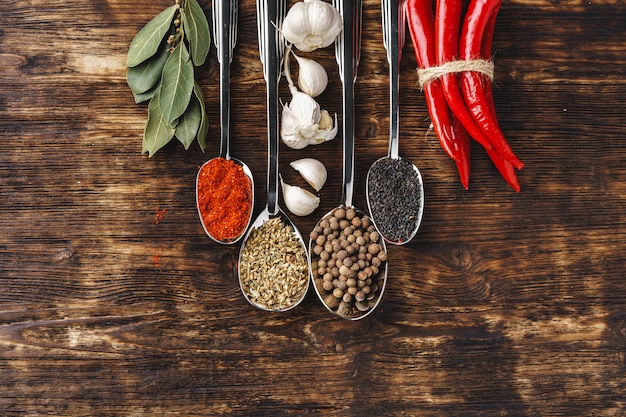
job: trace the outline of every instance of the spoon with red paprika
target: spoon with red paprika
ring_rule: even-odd
[[[390,70],[390,138],[388,155],[377,160],[369,169],[366,182],[367,202],[373,222],[387,243],[398,245],[404,245],[413,239],[420,227],[424,205],[423,181],[419,169],[407,159],[399,156],[399,65],[405,38],[406,24],[404,4],[405,0],[382,0],[382,16],[383,38]]]
[[[254,202],[254,180],[250,169],[243,161],[230,156],[230,67],[236,42],[237,28],[237,0],[216,0],[212,2],[213,22],[213,36],[220,68],[220,119],[221,127],[220,156],[208,161],[199,169],[196,180],[196,199],[199,216],[206,234],[217,243],[226,244],[234,244],[242,238],[251,220]]]

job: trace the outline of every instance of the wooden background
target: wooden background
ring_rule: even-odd
[[[626,8],[621,0],[509,0],[503,5],[496,29],[496,98],[500,121],[514,150],[527,165],[520,175],[523,192],[515,193],[505,183],[478,146],[474,146],[470,191],[461,188],[454,167],[431,132],[422,94],[417,87],[416,66],[409,38],[401,64],[401,154],[418,165],[425,180],[426,204],[422,230],[410,246],[389,248],[389,284],[376,313],[358,323],[339,320],[326,311],[312,291],[298,308],[281,315],[253,309],[241,295],[235,275],[238,247],[218,246],[205,237],[195,209],[194,184],[198,166],[218,153],[218,78],[214,48],[198,76],[204,90],[211,125],[205,155],[195,143],[188,152],[173,142],[151,159],[141,153],[141,135],[147,112],[145,105],[136,105],[125,82],[124,62],[129,41],[142,26],[172,1],[3,0],[0,5],[0,416],[174,416],[227,415],[270,416],[317,414],[332,416],[608,416],[626,414],[626,285],[624,278],[626,227],[626,124],[623,111],[626,94]],[[265,206],[266,145],[265,90],[258,58],[254,1],[241,0],[239,40],[232,68],[233,154],[249,163],[256,179],[256,214]],[[357,86],[357,137],[355,206],[366,208],[364,180],[369,165],[388,151],[388,71],[382,45],[379,2],[366,0],[362,58]],[[280,170],[287,181],[298,185],[300,180],[287,163],[304,156],[315,156],[327,165],[330,179],[321,193],[322,206],[308,218],[292,218],[306,235],[323,213],[340,203],[341,137],[331,142],[297,151],[281,146]],[[332,113],[340,112],[339,83],[331,48],[314,56],[327,67],[332,82],[319,102]],[[210,16],[210,1],[200,3]],[[283,101],[290,100],[283,83]]]

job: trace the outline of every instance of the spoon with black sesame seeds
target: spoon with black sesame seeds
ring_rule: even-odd
[[[376,309],[382,297],[387,278],[387,255],[384,242],[367,215],[352,205],[354,169],[354,88],[360,55],[360,43],[362,8],[362,0],[332,0],[343,17],[343,29],[336,40],[335,52],[343,88],[343,179],[342,204],[323,216],[310,234],[309,253],[311,274],[318,297],[329,311],[344,319],[358,320],[368,316]]]
[[[406,25],[404,6],[404,0],[382,0],[382,14],[383,40],[387,53],[387,57],[390,67],[390,138],[388,155],[375,161],[368,171],[366,183],[366,191],[369,210],[376,227],[386,242],[396,245],[404,245],[414,238],[421,224],[424,206],[424,191],[422,177],[418,168],[408,160],[399,156],[399,65],[404,44]]]

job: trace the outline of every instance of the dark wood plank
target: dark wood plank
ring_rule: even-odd
[[[340,321],[326,312],[312,291],[298,308],[280,315],[256,311],[242,298],[236,278],[237,247],[218,246],[205,238],[195,210],[194,183],[198,166],[218,152],[218,75],[214,48],[198,76],[205,93],[210,125],[206,154],[194,144],[188,152],[174,142],[151,159],[139,152],[147,108],[134,103],[125,81],[124,64],[127,47],[137,30],[171,2],[73,1],[8,1],[0,3],[0,262],[0,415],[94,415],[329,415],[456,416],[536,415],[553,416],[621,415],[625,406],[626,286],[623,279],[626,232],[626,125],[622,113],[626,89],[625,34],[626,10],[621,1],[506,1],[500,13],[494,42],[496,67],[495,96],[500,121],[512,146],[527,165],[520,175],[523,192],[512,192],[478,146],[473,146],[471,189],[461,188],[454,168],[431,131],[409,38],[401,64],[402,108],[401,153],[419,166],[425,179],[426,207],[421,234],[407,246],[389,248],[389,283],[378,311],[361,322]],[[255,2],[241,0],[239,40],[232,68],[233,154],[247,161],[255,175],[256,212],[264,207],[266,164],[265,89],[257,50]],[[387,69],[382,41],[379,2],[366,0],[361,62],[357,87],[357,137],[355,206],[365,208],[365,177],[370,164],[388,151]],[[323,160],[330,172],[319,210],[294,222],[306,235],[321,215],[339,203],[341,188],[341,137],[331,142],[297,151],[281,146],[280,169],[287,182],[302,182],[287,163],[307,155]],[[340,112],[340,85],[331,48],[315,55],[329,70],[330,87],[318,100],[330,113]],[[210,1],[199,1],[209,16]],[[280,97],[290,100],[283,82]]]

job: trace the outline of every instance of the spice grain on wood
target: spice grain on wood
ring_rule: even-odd
[[[222,158],[214,158],[205,164],[201,169],[198,175],[197,187],[198,197],[198,208],[206,231],[216,240],[225,241],[236,239],[245,231],[253,208],[252,193],[252,183],[241,166],[233,161]]]
[[[242,249],[239,270],[242,290],[247,299],[261,308],[271,310],[285,310],[294,306],[300,302],[304,296],[308,287],[309,272],[306,251],[305,247],[296,235],[292,227],[284,223],[280,217],[274,217],[257,228],[252,230]]]

